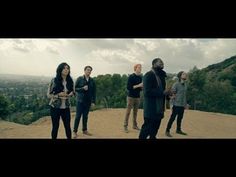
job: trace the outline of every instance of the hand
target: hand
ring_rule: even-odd
[[[61,92],[57,95],[60,97],[64,97],[68,95],[64,92]]]
[[[140,87],[142,88],[143,87],[143,83],[140,83],[139,86]]]
[[[95,103],[92,103],[91,106],[94,107],[95,107]]]
[[[87,91],[88,89],[88,85],[86,85],[82,88]]]
[[[171,95],[171,91],[168,89],[164,90],[164,93],[163,94],[167,96]]]
[[[74,95],[73,91],[72,93],[71,91],[69,95],[68,94],[69,97]]]
[[[68,99],[68,95],[69,96],[66,92],[61,92],[58,94],[59,98],[64,100]]]
[[[177,95],[173,94],[170,96],[170,99],[174,99],[176,96]]]
[[[139,83],[141,84],[134,85],[133,88],[134,89],[138,88],[142,88],[143,87],[143,83]]]

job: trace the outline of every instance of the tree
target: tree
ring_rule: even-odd
[[[5,97],[2,95],[0,95],[0,118],[1,118],[5,119],[6,117],[9,113],[9,108],[8,110],[9,106],[9,102],[6,97]]]
[[[205,97],[206,94],[205,93],[203,90],[204,84],[205,86],[206,78],[206,74],[200,70],[199,70],[195,67],[189,72],[188,77],[188,86],[187,95],[188,103],[195,109],[200,109],[201,107],[201,105],[196,106],[198,105],[197,104],[201,103]]]
[[[97,100],[97,104],[100,104],[107,108],[110,107],[110,103],[109,102],[112,92],[111,85],[112,85],[111,76],[110,74],[105,74],[107,75],[99,75],[95,78],[94,79],[96,83],[96,90]]]
[[[207,83],[204,87],[204,92],[205,92],[207,96],[203,102],[204,110],[208,111],[217,112],[227,113],[231,113],[232,109],[232,106],[235,107],[234,102],[234,96],[233,92],[234,92],[233,88],[229,81],[219,82],[221,81],[213,81],[215,82]]]
[[[14,100],[16,110],[19,111],[23,111],[25,108],[27,104],[26,105],[26,101],[24,97],[22,96],[18,97],[17,97],[15,101]]]

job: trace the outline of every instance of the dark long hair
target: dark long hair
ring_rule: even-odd
[[[66,66],[68,66],[69,70],[69,72],[66,78],[66,82],[67,82],[66,86],[68,90],[67,94],[68,93],[69,93],[74,90],[73,89],[74,84],[72,79],[70,75],[70,67],[67,63],[63,62],[65,63],[62,63],[57,67],[55,81],[55,86],[52,90],[53,93],[56,94],[57,94],[64,91],[64,87],[62,83],[62,79],[63,80],[61,75],[62,71],[65,67]]]

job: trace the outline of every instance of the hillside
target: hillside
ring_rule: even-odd
[[[187,110],[183,122],[183,130],[187,132],[188,136],[179,135],[175,133],[175,128],[176,124],[174,122],[172,130],[173,138],[236,138],[236,116],[216,113],[203,112],[199,111]],[[129,133],[123,133],[123,120],[125,113],[125,109],[105,109],[92,112],[90,114],[88,127],[93,136],[86,136],[81,133],[81,126],[79,129],[79,135],[78,139],[93,138],[131,138],[137,139],[139,132],[135,130],[131,129]],[[32,124],[27,126],[1,120],[0,123],[0,138],[34,138],[38,139],[45,138],[50,138],[51,124],[50,117],[43,117],[37,121]],[[159,138],[167,138],[164,134],[165,129],[170,113],[168,109],[163,120],[158,134]],[[59,138],[65,138],[64,128],[61,121],[59,131]],[[139,109],[138,120],[139,126],[141,126],[143,119],[143,111]],[[72,113],[72,117],[71,126],[73,127],[75,113]],[[131,124],[128,126],[131,127]]]
[[[233,56],[229,58],[224,60],[224,61],[214,64],[210,65],[203,70],[209,71],[213,70],[217,71],[221,71],[226,69],[232,66],[235,66],[236,64],[236,56]]]
[[[236,86],[236,56],[233,56],[229,58],[224,60],[224,61],[211,65],[203,69],[202,68],[202,72],[206,73],[208,79],[213,80],[223,81],[228,80],[233,85],[231,86]]]
[[[195,66],[188,74],[188,90],[187,95],[188,103],[192,106],[191,108],[195,110],[199,110],[207,112],[218,112],[226,114],[231,114],[236,115],[236,56],[233,56],[219,63],[214,64],[207,67],[203,69],[197,69]]]

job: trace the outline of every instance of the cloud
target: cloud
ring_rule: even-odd
[[[147,40],[134,39],[134,43],[143,47],[147,50],[145,51],[153,51],[155,50],[160,46],[159,43],[154,40],[150,40],[146,39]]]
[[[26,52],[26,53],[31,51],[29,49],[17,46],[15,46],[12,48],[21,52]]]
[[[181,70],[188,71],[196,65],[197,67],[202,68],[214,63],[221,61],[236,54],[236,39],[165,39],[159,38],[155,39],[132,39],[126,38],[124,39],[0,39],[0,65],[12,68],[11,72],[34,72],[34,74],[49,73],[55,73],[55,69],[59,63],[65,61],[70,65],[76,75],[82,73],[85,65],[90,65],[94,66],[93,74],[98,75],[96,74],[116,73],[123,73],[127,74],[133,71],[133,65],[140,62],[143,66],[143,73],[150,69],[152,60],[157,57],[162,58],[165,64],[165,70],[170,73],[175,73]],[[35,68],[35,62],[40,66],[40,62],[43,64],[39,67]],[[0,73],[5,70],[1,67]],[[27,69],[23,66],[27,63]],[[22,64],[21,68],[17,67]]]
[[[118,64],[124,64],[133,63],[142,62],[135,57],[138,56],[134,53],[133,52],[135,51],[121,50],[120,49],[114,50],[108,49],[105,49],[101,50],[96,50],[91,52],[87,57],[90,58],[103,62]]]
[[[48,52],[54,54],[59,55],[59,53],[58,49],[55,49],[57,48],[47,46],[46,49]]]
[[[14,40],[10,39],[1,39],[0,42],[0,49],[6,51],[13,51],[15,50],[19,52],[27,53],[31,51],[35,48],[35,46],[32,41],[33,40],[12,39]]]
[[[83,54],[86,61],[92,64],[101,65],[108,65],[112,67],[117,71],[125,73],[132,72],[127,69],[133,67],[125,67],[126,64],[132,66],[136,63],[141,63],[143,66],[143,71],[146,71],[150,69],[152,60],[157,57],[162,58],[165,63],[165,69],[169,72],[178,72],[179,70],[183,70],[188,71],[196,65],[196,66],[200,68],[205,67],[208,65],[219,61],[219,57],[221,61],[222,60],[235,54],[236,48],[235,49],[236,39],[229,40],[221,39],[87,39],[89,40],[84,39],[82,40],[75,40],[74,42],[78,53]]]
[[[85,49],[83,48],[89,49],[93,49],[95,50],[100,49],[119,49],[124,50],[122,49],[127,49],[127,45],[130,45],[128,44],[133,43],[133,40],[131,39],[70,39],[66,41],[69,43],[71,43],[77,47],[80,48]]]

